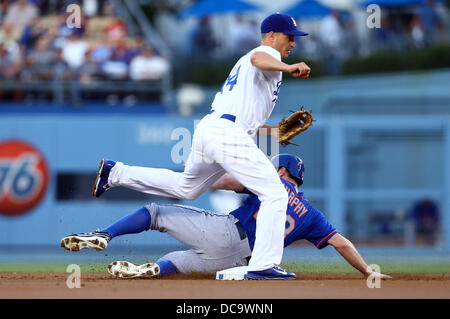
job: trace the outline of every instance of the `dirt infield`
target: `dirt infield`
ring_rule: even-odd
[[[199,275],[184,276],[180,275],[164,279],[115,279],[106,274],[81,274],[81,288],[68,288],[66,284],[69,274],[63,273],[0,273],[0,299],[29,299],[75,299],[79,298],[100,299],[143,299],[289,299],[379,299],[389,299],[394,298],[408,299],[415,298],[426,299],[430,298],[437,299],[450,299],[450,274],[393,274],[394,280],[382,281],[380,288],[368,288],[365,279],[359,274],[297,274],[297,280],[289,281],[223,281],[215,280],[215,276]]]

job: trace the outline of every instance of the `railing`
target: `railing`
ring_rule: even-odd
[[[51,80],[30,80],[26,81],[18,80],[0,80],[0,91],[3,96],[7,93],[13,94],[19,92],[23,97],[18,101],[31,102],[36,99],[26,97],[34,93],[37,95],[44,94],[48,94],[48,101],[58,104],[74,104],[83,103],[84,99],[93,100],[101,100],[107,102],[107,96],[133,97],[133,99],[129,99],[130,106],[139,103],[145,103],[152,102],[163,103],[165,91],[162,80],[135,81],[123,80],[93,80],[87,83],[83,83],[76,80],[67,80],[63,81],[56,78]],[[0,100],[6,101],[5,97],[1,97]]]
[[[414,201],[420,198],[429,197],[437,199],[441,204],[441,221],[443,228],[443,246],[448,249],[450,245],[450,196],[450,167],[446,164],[450,163],[450,117],[446,116],[436,117],[430,116],[426,119],[419,116],[374,116],[370,117],[358,116],[335,116],[328,118],[321,118],[315,125],[315,129],[324,130],[324,145],[326,162],[324,166],[325,174],[325,187],[312,190],[304,189],[306,194],[312,194],[316,199],[325,201],[324,207],[331,223],[343,233],[346,233],[346,213],[350,210],[350,202],[365,201],[374,201],[379,202],[401,200]],[[440,157],[439,162],[443,167],[433,167],[443,175],[441,187],[425,187],[402,189],[389,187],[390,180],[386,180],[385,186],[377,188],[365,188],[351,189],[348,184],[348,172],[354,168],[349,165],[350,154],[348,152],[349,139],[354,131],[392,132],[410,132],[425,133],[433,131],[442,133],[441,148],[442,152],[434,155]],[[395,157],[397,154],[387,154],[383,165],[391,166],[390,157]],[[415,171],[411,171],[412,176],[422,170],[418,166]],[[414,159],[410,158],[408,163],[404,163],[410,167]],[[370,166],[365,169],[370,170]]]
[[[165,57],[168,61],[173,62],[172,53],[170,49],[162,39],[159,34],[152,26],[143,12],[137,1],[123,1],[123,6],[127,8],[132,16],[134,16],[135,19],[150,45],[161,55]],[[162,87],[164,92],[163,99],[163,103],[169,104],[173,101],[171,99],[172,93],[172,78],[170,72],[162,79]],[[121,2],[120,0],[116,0],[117,2]]]

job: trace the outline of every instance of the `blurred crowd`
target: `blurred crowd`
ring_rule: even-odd
[[[0,79],[19,79],[24,82],[37,80],[38,81],[55,79],[76,81],[82,84],[87,84],[93,80],[125,80],[129,79],[134,81],[157,80],[161,79],[169,70],[169,63],[165,58],[158,55],[152,47],[147,44],[143,36],[130,37],[126,25],[117,15],[111,3],[107,0],[85,0],[79,2],[82,16],[80,20],[81,24],[79,28],[68,22],[71,18],[72,11],[67,12],[67,6],[76,1],[54,0],[0,0]]]
[[[381,28],[377,28],[375,36],[376,41],[391,49],[397,50],[401,50],[427,47],[433,44],[441,42],[449,42],[449,37],[448,28],[446,18],[448,19],[448,11],[440,13],[437,8],[435,0],[424,0],[422,4],[417,6],[412,11],[404,12],[393,12],[392,14],[382,16],[381,23]]]
[[[376,51],[406,51],[428,47],[438,43],[450,43],[449,26],[449,11],[445,6],[441,6],[442,11],[439,10],[434,0],[424,0],[421,4],[407,5],[395,7],[382,7],[379,27],[371,29],[366,25],[366,19],[370,13],[365,13],[364,19],[357,20],[354,12],[330,9],[330,14],[320,17],[301,19],[297,19],[297,23],[300,27],[309,32],[309,36],[297,38],[297,48],[293,53],[304,57],[327,62],[327,74],[333,75],[339,73],[339,62],[352,56],[363,55]],[[260,44],[259,23],[250,16],[244,16],[236,13],[234,20],[227,27],[220,24],[218,28],[213,22],[214,16],[201,18],[191,32],[188,47],[194,60],[203,61],[205,57],[211,58],[224,56],[236,58]]]
[[[166,41],[185,42],[181,49],[173,47],[171,61],[159,54],[156,49],[150,46],[143,35],[130,34],[127,25],[120,17],[112,0],[0,0],[0,80],[15,80],[21,83],[41,83],[45,81],[62,81],[74,83],[73,87],[86,86],[96,80],[112,82],[120,80],[143,81],[160,80],[177,67],[185,69],[194,68],[199,64],[226,60],[232,61],[260,44],[259,22],[251,15],[236,14],[231,22],[225,25],[212,23],[214,16],[200,18],[187,37],[181,38],[172,33]],[[366,36],[361,37],[361,26],[357,25],[354,14],[346,11],[331,10],[330,14],[314,21],[297,20],[302,29],[306,24],[310,36],[297,39],[297,48],[293,53],[304,58],[322,62],[328,75],[339,74],[341,62],[350,57],[385,49],[402,51],[427,47],[440,42],[449,42],[448,23],[448,8],[441,6],[446,12],[439,12],[434,0],[425,0],[422,4],[392,9],[383,7],[381,18],[381,27],[370,30],[365,26]],[[81,26],[74,28],[69,22],[72,12],[67,12],[68,6],[75,3],[81,7]],[[174,24],[179,23],[174,14]]]
[[[207,16],[199,18],[197,23],[191,30],[186,43],[187,49],[185,53],[190,54],[189,59],[194,60],[203,61],[205,57],[211,58],[220,57],[221,54],[230,59],[234,59],[246,53],[259,45],[261,41],[260,26],[256,20],[252,19],[247,19],[242,15],[236,14],[230,24],[220,30],[214,30],[211,16]],[[226,35],[225,41],[222,40],[225,33]],[[217,36],[218,32],[222,37]]]

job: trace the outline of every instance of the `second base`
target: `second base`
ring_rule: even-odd
[[[231,268],[216,272],[216,280],[245,280],[246,278],[247,270],[248,266],[239,266],[241,267],[237,267]]]

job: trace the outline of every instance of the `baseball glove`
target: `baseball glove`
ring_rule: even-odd
[[[315,121],[312,115],[312,111],[303,110],[303,106],[297,111],[290,111],[293,113],[286,119],[283,117],[279,124],[279,129],[278,142],[284,146],[291,144],[298,146],[299,145],[291,142],[289,141],[302,132],[306,130],[311,126],[313,121]]]

